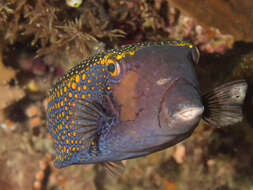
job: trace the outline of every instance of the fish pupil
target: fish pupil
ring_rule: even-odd
[[[108,68],[108,71],[113,73],[115,70],[115,65],[111,63],[112,64],[109,64],[107,68]]]

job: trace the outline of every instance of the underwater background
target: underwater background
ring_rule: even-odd
[[[58,189],[89,190],[220,190],[253,190],[253,93],[252,89],[253,79],[253,0],[247,0],[190,0],[78,0],[0,0],[0,177],[0,190],[54,190]],[[106,175],[104,169],[98,165],[80,165],[68,167],[61,169],[54,169],[53,162],[55,152],[52,139],[48,132],[46,120],[47,98],[48,92],[53,83],[67,71],[82,60],[100,51],[138,42],[149,41],[166,41],[169,40],[188,40],[198,47],[200,51],[200,60],[196,68],[201,91],[205,92],[222,83],[238,79],[246,79],[249,86],[244,107],[244,121],[236,125],[219,129],[212,127],[201,121],[191,137],[173,147],[144,157],[124,161],[126,168],[122,176],[118,177],[113,177]]]

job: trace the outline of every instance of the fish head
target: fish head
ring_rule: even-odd
[[[152,113],[156,113],[158,117],[156,121],[159,127],[170,130],[167,132],[175,131],[176,134],[181,132],[184,133],[193,129],[198,123],[202,115],[204,108],[202,104],[198,84],[193,65],[198,63],[199,59],[199,52],[197,48],[166,46],[153,47],[145,48],[137,51],[135,56],[129,56],[125,63],[121,63],[122,70],[121,79],[121,84],[116,86],[121,86],[121,89],[116,87],[116,91],[119,89],[124,91],[121,94],[113,93],[118,98],[117,102],[120,102],[121,106],[130,108],[131,103],[137,109],[129,109],[128,113],[140,113],[140,110],[148,110]],[[131,120],[138,119],[138,117],[129,117],[125,120]],[[127,100],[124,103],[121,99]]]
[[[120,152],[123,159],[148,154],[176,144],[189,136],[196,127],[200,120],[204,109],[199,90],[198,83],[194,69],[194,64],[198,62],[199,56],[197,49],[185,47],[163,46],[156,46],[138,50],[134,56],[128,56],[121,61],[128,66],[121,78],[119,83],[112,85],[112,96],[116,105],[119,105],[120,119],[120,123],[112,129],[111,134],[107,137],[111,143],[110,148],[115,152]]]

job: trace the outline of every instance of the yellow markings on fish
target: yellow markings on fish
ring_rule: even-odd
[[[82,80],[84,81],[86,77],[86,74],[84,72],[82,75]]]
[[[69,98],[72,98],[72,92],[69,92]]]
[[[76,88],[76,83],[74,82],[73,81],[71,87],[74,91]]]
[[[77,88],[78,93],[79,92],[81,92],[81,87],[79,85]]]
[[[78,73],[75,78],[76,83],[79,83],[80,79],[80,75]]]
[[[115,62],[111,59],[108,59],[106,63],[106,65],[110,65],[108,64],[113,63]]]

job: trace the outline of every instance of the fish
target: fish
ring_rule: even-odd
[[[194,67],[198,63],[200,54],[197,48],[192,43],[185,41],[167,41],[165,42],[140,42],[101,52],[83,61],[64,74],[49,91],[47,116],[48,130],[53,139],[56,155],[54,166],[60,168],[78,164],[92,164],[101,163],[113,173],[122,172],[125,166],[120,161],[148,155],[155,152],[163,150],[178,143],[191,136],[201,119],[215,127],[225,127],[239,122],[243,119],[242,108],[247,89],[247,83],[243,79],[226,83],[213,89],[206,93],[201,93]]]

